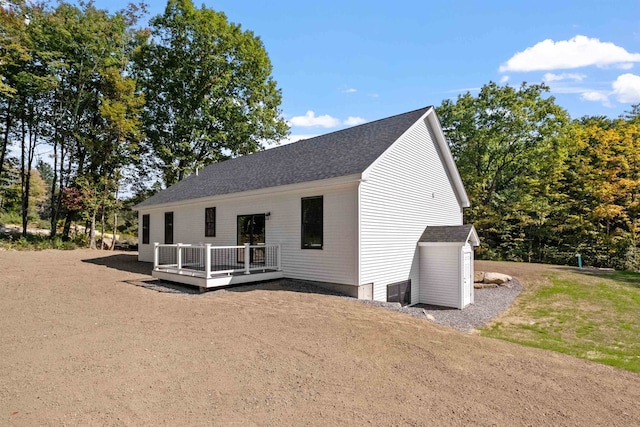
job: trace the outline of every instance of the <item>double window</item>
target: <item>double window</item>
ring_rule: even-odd
[[[142,243],[145,244],[149,244],[150,236],[149,238],[150,226],[150,215],[145,213],[142,217]]]
[[[205,208],[205,237],[216,237],[216,207],[211,207],[209,208]]]
[[[302,198],[301,203],[301,211],[302,225],[301,236],[302,234],[301,245],[302,249],[323,249],[323,196]]]

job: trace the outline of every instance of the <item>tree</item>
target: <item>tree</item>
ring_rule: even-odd
[[[543,226],[553,217],[557,204],[553,202],[558,195],[557,190],[567,152],[565,132],[569,119],[567,112],[556,104],[554,98],[542,96],[550,89],[543,85],[528,85],[524,82],[519,88],[498,85],[492,82],[482,87],[476,98],[469,93],[459,96],[455,102],[445,99],[437,111],[450,144],[451,150],[472,203],[472,208],[466,212],[468,221],[475,223],[486,247],[496,252],[495,256],[523,260],[530,260],[538,257],[542,238],[538,236],[537,243],[534,234],[542,232]],[[485,256],[493,256],[485,249]]]
[[[152,38],[137,58],[137,73],[142,90],[146,95],[146,105],[144,117],[144,131],[166,185],[171,185],[196,169],[232,156],[251,153],[262,148],[266,142],[282,140],[288,130],[278,108],[281,101],[281,93],[271,75],[272,67],[261,40],[249,31],[243,31],[239,25],[228,22],[225,14],[202,7],[197,9],[190,0],[169,0],[163,15],[151,19]]]
[[[584,258],[594,265],[637,270],[640,269],[640,124],[637,120],[637,109],[635,109],[622,118],[614,120],[588,117],[576,122],[575,142],[563,180],[565,184],[563,191],[569,196],[570,208],[565,234],[570,235],[579,246]]]

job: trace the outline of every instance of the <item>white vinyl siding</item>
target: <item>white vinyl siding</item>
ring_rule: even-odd
[[[462,224],[462,210],[439,154],[434,137],[425,119],[416,123],[371,166],[360,189],[360,254],[360,284],[374,283],[374,300],[386,301],[386,284],[412,279],[412,304],[418,303],[419,287],[419,259],[417,242],[426,226]]]
[[[421,281],[419,293],[419,303],[430,304],[451,307],[461,308],[461,293],[460,260],[461,250],[460,246],[420,246],[420,273]]]
[[[180,206],[143,208],[139,213],[140,224],[143,213],[150,213],[150,245],[139,245],[139,261],[153,261],[153,242],[162,242],[164,230],[164,211],[174,211],[174,243],[210,243],[214,245],[237,245],[237,215],[271,213],[265,224],[266,244],[281,244],[282,268],[285,277],[350,285],[356,285],[357,219],[357,182],[328,187],[319,186],[315,188],[285,192],[264,191],[261,195],[208,198],[201,202]],[[301,198],[323,195],[323,248],[319,250],[301,250]],[[205,237],[205,208],[216,206],[216,237]]]

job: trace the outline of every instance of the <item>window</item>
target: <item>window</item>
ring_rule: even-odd
[[[164,243],[167,244],[173,244],[173,212],[165,212],[165,236]]]
[[[216,207],[211,207],[209,208],[205,208],[205,237],[216,237]]]
[[[142,243],[145,244],[149,244],[149,240],[150,220],[150,215],[145,213],[142,217]]]
[[[316,196],[314,197],[302,198],[302,236],[301,249],[323,249],[323,196]]]

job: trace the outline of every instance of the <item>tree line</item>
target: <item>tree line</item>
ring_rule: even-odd
[[[555,103],[555,99],[547,94],[549,88],[541,84],[512,87],[490,83],[482,87],[477,97],[467,92],[456,99],[443,101],[437,110],[459,170],[472,204],[465,212],[465,221],[475,224],[483,244],[476,253],[480,258],[575,265],[577,253],[590,265],[640,271],[640,105],[636,105],[627,113],[615,119],[597,116],[571,120],[567,112]]]
[[[0,4],[0,212],[19,212],[25,237],[29,220],[48,218],[53,238],[59,231],[67,239],[73,221],[86,221],[91,246],[95,247],[95,230],[98,222],[102,229],[117,229],[117,213],[122,206],[118,193],[123,184],[133,185],[142,198],[145,190],[157,181],[170,185],[198,168],[217,161],[258,150],[267,143],[282,139],[289,130],[280,113],[281,93],[271,75],[272,67],[261,40],[251,32],[229,22],[224,14],[203,7],[195,8],[190,0],[169,0],[163,15],[152,17],[147,26],[139,24],[146,11],[144,3],[113,13],[98,9],[90,2],[50,4],[15,0]],[[46,202],[32,197],[34,184],[45,175],[48,198]],[[48,162],[36,155],[43,149],[48,155]],[[33,200],[38,200],[38,209],[34,211]]]
[[[136,232],[136,218],[128,208],[152,193],[211,163],[260,150],[268,143],[280,140],[289,132],[280,112],[281,92],[273,78],[271,64],[260,38],[210,8],[195,8],[190,0],[169,0],[163,14],[141,23],[147,11],[142,3],[113,13],[95,8],[92,3],[38,3],[15,0],[0,5],[0,216],[19,217],[25,234],[29,221],[47,221],[53,238],[58,232],[68,239],[71,223],[84,222],[95,247],[95,229]],[[476,95],[467,93],[436,108],[473,206],[465,212],[465,221],[475,224],[483,243],[477,252],[479,258],[574,264],[578,252],[591,265],[640,270],[640,180],[639,105],[618,119],[597,116],[574,119],[548,94],[549,88],[540,84],[512,86],[489,83]],[[119,191],[126,183],[135,193],[123,198]]]

